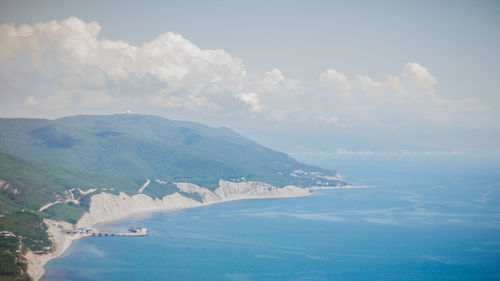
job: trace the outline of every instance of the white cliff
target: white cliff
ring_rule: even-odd
[[[89,211],[84,213],[82,217],[78,222],[78,227],[91,227],[96,224],[114,220],[122,219],[128,216],[143,212],[160,211],[179,209],[199,206],[201,203],[193,199],[185,197],[177,193],[171,194],[159,199],[154,199],[147,195],[143,194],[138,194],[131,196],[124,193],[117,195],[106,193],[101,193],[91,197],[91,202]]]
[[[197,185],[189,183],[175,183],[175,184],[180,191],[191,194],[198,194],[201,198],[203,203],[210,203],[214,202],[221,201],[221,198],[216,194],[209,190],[209,189],[201,187]]]
[[[261,182],[230,182],[221,180],[219,183],[219,187],[215,190],[215,194],[219,196],[224,201],[230,200],[264,198],[274,198],[297,197],[307,196],[311,194],[309,190],[294,186],[288,186],[280,188]]]
[[[192,198],[187,197],[177,193],[167,195],[160,199],[154,199],[147,195],[143,194],[137,194],[130,196],[124,193],[116,195],[106,193],[102,193],[92,196],[89,211],[84,213],[78,223],[78,227],[91,227],[99,223],[115,220],[122,219],[128,216],[144,212],[163,211],[196,207],[209,204],[233,200],[265,198],[278,198],[307,196],[312,193],[308,190],[293,186],[287,186],[283,188],[279,188],[262,182],[231,182],[220,180],[219,186],[214,192],[210,190],[191,183],[175,183],[178,188],[181,192],[196,195],[201,198],[201,202]]]

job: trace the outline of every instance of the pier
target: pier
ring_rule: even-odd
[[[147,228],[137,227],[132,227],[128,228],[129,232],[118,233],[114,233],[98,232],[92,233],[92,236],[103,236],[107,237],[108,236],[127,237],[134,237],[147,236],[148,234],[148,230]]]
[[[147,228],[139,227],[131,227],[127,230],[130,232],[115,233],[107,232],[101,232],[94,229],[87,229],[85,228],[79,229],[71,234],[75,235],[78,234],[87,236],[102,237],[136,237],[147,236],[148,234],[148,230]]]

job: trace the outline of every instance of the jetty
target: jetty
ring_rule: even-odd
[[[91,236],[98,237],[134,237],[147,236],[148,234],[148,230],[147,228],[139,227],[129,227],[127,232],[116,233],[106,232],[101,232],[95,229],[85,228],[80,228],[76,231],[72,233],[67,232],[69,233],[68,234],[85,236],[87,237]]]
[[[92,233],[92,236],[108,236],[127,237],[134,237],[147,236],[148,234],[148,230],[147,228],[137,227],[131,227],[127,230],[129,230],[129,232],[118,233],[114,233],[98,232]]]
[[[147,228],[137,227],[131,227],[127,230],[130,232],[124,233],[116,233],[115,236],[123,236],[127,237],[134,236],[147,236],[148,234],[148,230]]]

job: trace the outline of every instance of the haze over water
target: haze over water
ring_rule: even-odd
[[[101,230],[122,231],[131,225],[150,228],[150,236],[141,238],[93,238],[78,240],[63,257],[48,263],[46,280],[283,280],[500,280],[500,166],[497,161],[463,156],[432,157],[378,156],[361,157],[299,156],[299,160],[338,170],[350,183],[375,186],[369,189],[337,190],[317,191],[313,196],[302,198],[251,200],[237,201],[168,213],[156,213],[149,216],[132,218],[100,227]]]

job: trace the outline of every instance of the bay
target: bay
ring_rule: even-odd
[[[294,280],[500,280],[500,166],[496,160],[463,156],[430,157],[374,156],[365,157],[312,156],[298,155],[299,160],[337,170],[350,182],[373,188],[316,191],[311,197],[280,199],[244,200],[166,213],[158,213],[136,217],[100,226],[100,231],[123,231],[130,226],[147,227],[150,231],[149,236],[137,238],[111,237],[89,238],[76,241],[64,256],[49,263],[43,280]]]

